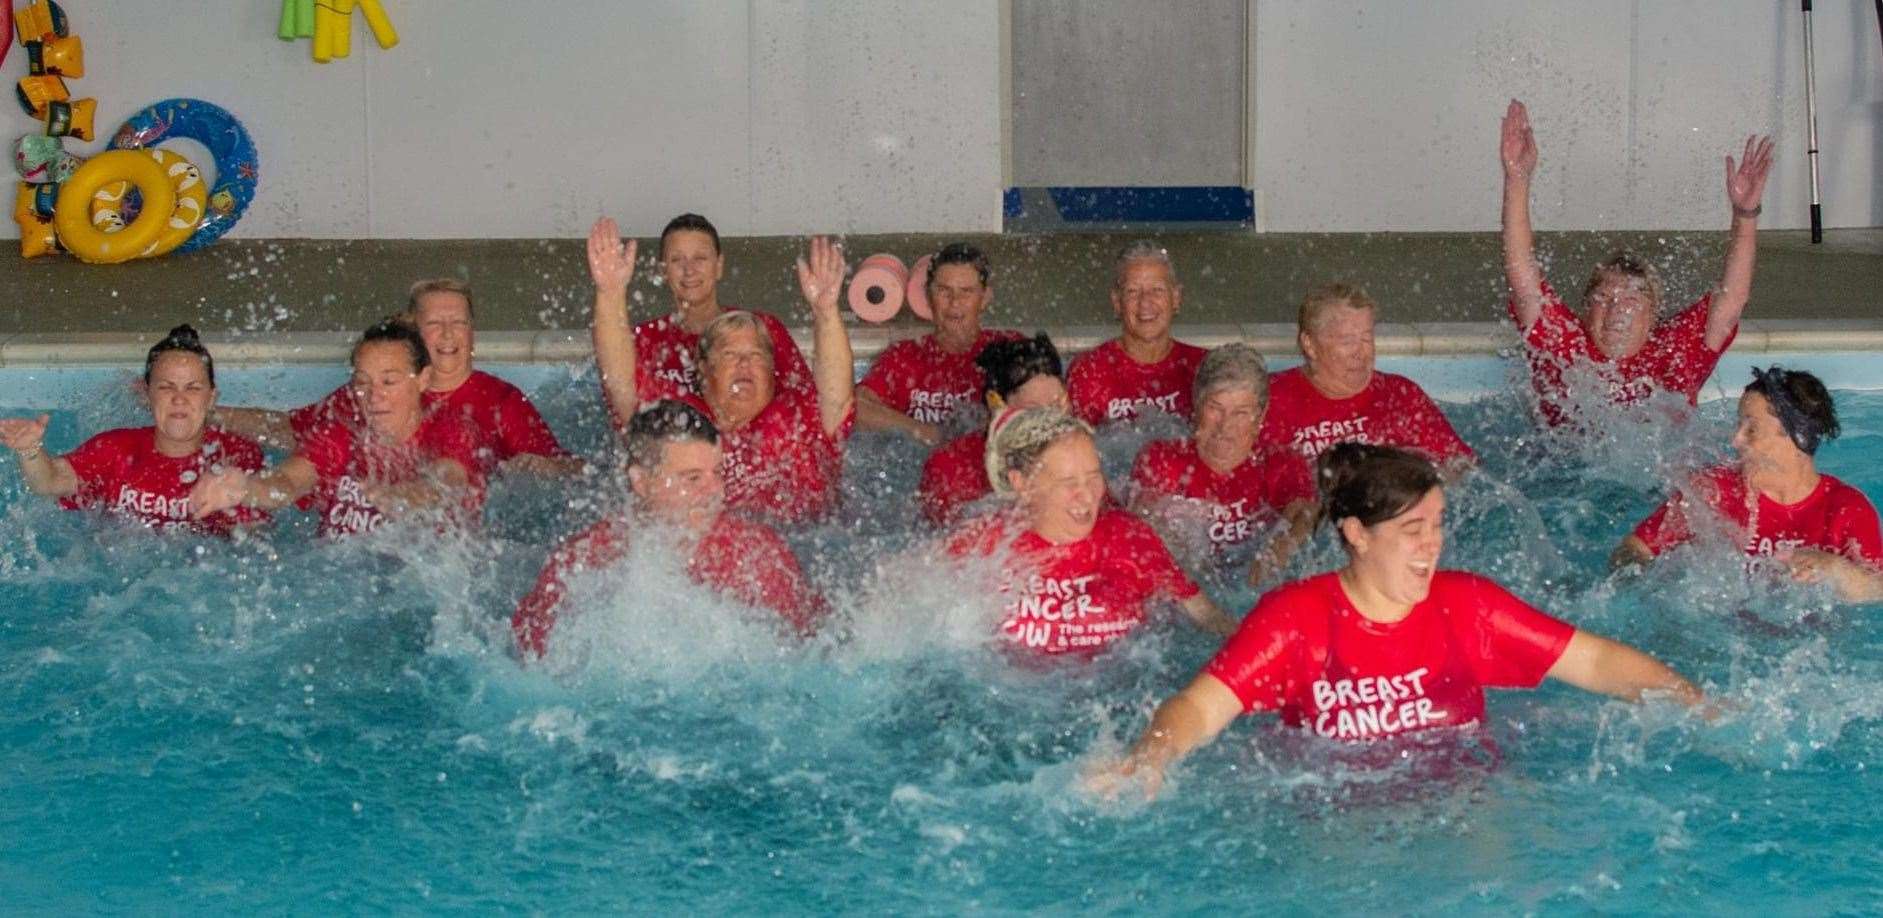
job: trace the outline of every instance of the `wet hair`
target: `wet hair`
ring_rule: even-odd
[[[985,345],[975,361],[983,377],[983,394],[994,394],[1006,399],[1034,378],[1040,376],[1050,376],[1064,381],[1063,363],[1047,333],[1041,332],[1029,339],[1000,339]]]
[[[379,342],[394,342],[404,344],[410,355],[415,373],[423,370],[430,365],[429,353],[421,335],[413,325],[399,317],[388,317],[376,323],[364,331],[352,351],[349,362],[356,364],[360,352],[368,344]]]
[[[759,339],[769,363],[772,359],[774,345],[771,334],[764,323],[754,313],[744,310],[727,310],[711,321],[702,330],[696,346],[696,357],[699,364],[704,365],[712,352],[728,332],[736,328],[747,328],[753,330]]]
[[[454,278],[432,278],[420,280],[412,284],[408,291],[407,312],[413,323],[419,322],[418,309],[420,298],[427,294],[440,292],[453,293],[461,296],[466,303],[468,315],[474,317],[475,311],[472,290],[468,283]]]
[[[144,383],[149,384],[157,360],[164,353],[177,351],[190,353],[201,359],[211,387],[215,387],[215,375],[213,358],[201,341],[197,331],[190,324],[183,324],[172,328],[165,337],[148,350],[143,376]]]
[[[1403,514],[1441,484],[1439,473],[1431,461],[1421,454],[1400,448],[1350,442],[1337,443],[1322,453],[1316,463],[1315,476],[1321,499],[1320,520],[1337,526],[1343,520],[1352,517],[1368,528]]]
[[[687,231],[701,232],[710,237],[715,254],[721,253],[721,240],[717,230],[710,220],[698,214],[684,213],[671,219],[663,229],[660,235],[659,253],[664,258],[666,242],[671,235],[678,232]]]
[[[1766,398],[1790,439],[1804,453],[1813,456],[1823,440],[1836,438],[1841,432],[1832,397],[1826,387],[1815,375],[1805,371],[1788,370],[1775,365],[1767,369],[1752,368],[1753,381],[1744,388],[1744,393],[1757,393]]]
[[[1657,312],[1663,300],[1664,286],[1658,271],[1651,262],[1629,251],[1623,250],[1614,253],[1595,266],[1583,291],[1585,305],[1601,282],[1605,274],[1617,274],[1638,280],[1646,288],[1651,308]]]
[[[1349,308],[1370,311],[1377,315],[1378,305],[1361,287],[1341,282],[1332,282],[1317,286],[1308,292],[1298,308],[1297,323],[1299,333],[1310,333],[1317,327],[1328,310],[1337,306],[1345,306]]]
[[[971,265],[976,269],[981,284],[985,287],[989,282],[991,273],[988,259],[980,249],[966,242],[955,242],[946,245],[934,255],[928,267],[924,287],[933,285],[938,269],[946,265],[960,264]]]
[[[1219,389],[1247,387],[1255,393],[1259,406],[1266,407],[1269,395],[1269,378],[1264,359],[1254,347],[1241,343],[1231,343],[1211,349],[1197,369],[1193,385],[1193,405],[1200,407],[1208,395]]]
[[[651,469],[663,462],[666,444],[697,441],[717,446],[719,439],[717,428],[707,415],[688,403],[671,399],[664,399],[652,403],[635,414],[629,424],[626,436],[628,466]]]
[[[1064,437],[1078,435],[1090,438],[1094,436],[1090,425],[1058,408],[1042,406],[1006,412],[994,421],[985,449],[984,462],[991,487],[998,494],[1009,495],[1014,492],[1008,477],[1009,472],[1031,473],[1047,449]]]
[[[1177,273],[1167,249],[1153,241],[1145,239],[1131,241],[1119,251],[1114,260],[1114,287],[1118,286],[1121,280],[1123,270],[1129,263],[1148,260],[1162,263],[1168,272],[1173,285],[1177,283]]]

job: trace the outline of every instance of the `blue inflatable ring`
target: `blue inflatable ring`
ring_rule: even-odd
[[[110,149],[133,149],[155,146],[171,138],[186,138],[202,144],[213,156],[218,182],[209,190],[208,203],[198,229],[175,251],[188,252],[206,247],[227,233],[241,217],[253,199],[258,177],[258,157],[250,135],[231,113],[214,104],[197,99],[173,98],[152,104],[126,120],[110,141]]]

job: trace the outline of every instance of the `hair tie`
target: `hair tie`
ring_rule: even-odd
[[[1767,369],[1752,368],[1753,376],[1788,436],[1798,449],[1808,455],[1814,455],[1821,442],[1823,431],[1819,422],[1804,412],[1784,383],[1786,371],[1775,365]]]

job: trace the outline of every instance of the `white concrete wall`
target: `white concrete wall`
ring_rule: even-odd
[[[566,237],[580,235],[600,212],[615,215],[632,231],[649,234],[681,210],[704,212],[729,234],[785,234],[815,231],[998,230],[1000,222],[999,9],[991,0],[773,0],[681,2],[602,0],[402,0],[386,3],[403,43],[381,51],[357,21],[351,58],[325,65],[311,63],[308,42],[284,43],[274,37],[279,4],[271,0],[114,0],[65,5],[86,46],[87,76],[69,83],[75,95],[99,99],[99,133],[107,137],[128,114],[159,98],[193,95],[219,104],[241,116],[261,151],[261,182],[257,200],[232,234],[237,237]],[[26,70],[18,48],[0,70],[9,84]],[[35,123],[13,110],[4,134],[24,133]]]
[[[1773,133],[1780,143],[1760,225],[1777,229],[1809,225],[1802,26],[1798,4],[1753,0],[1580,0],[1552,3],[1464,0],[1381,3],[1362,0],[1257,0],[1255,166],[1258,220],[1270,231],[1478,230],[1496,227],[1499,206],[1498,119],[1512,96],[1528,102],[1542,155],[1533,208],[1539,227],[1558,229],[1683,229],[1725,226],[1723,155],[1738,153],[1746,133]],[[1883,226],[1878,146],[1883,140],[1883,49],[1872,0],[1817,0],[1814,21],[1822,181],[1827,226]]]

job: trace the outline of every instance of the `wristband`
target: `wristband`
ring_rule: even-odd
[[[1762,204],[1748,210],[1735,207],[1731,210],[1735,217],[1751,219],[1757,218],[1762,212]]]

